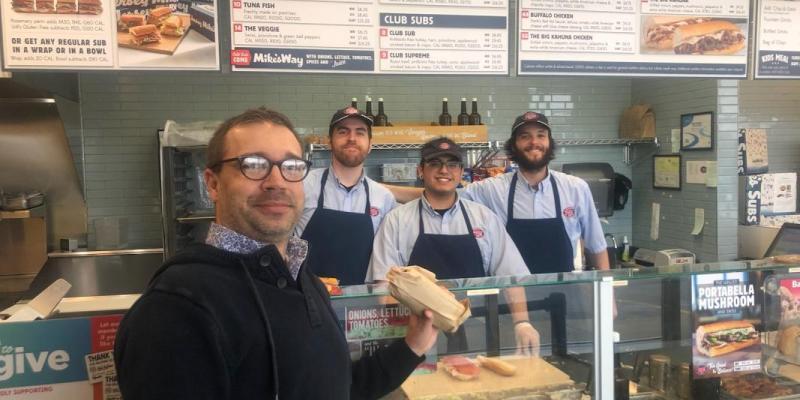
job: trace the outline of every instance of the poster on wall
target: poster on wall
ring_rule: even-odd
[[[592,75],[746,77],[749,12],[749,0],[615,0],[611,1],[581,0],[562,2],[551,0],[520,0],[517,16],[518,60],[518,74],[523,75]]]
[[[95,69],[183,70],[218,70],[219,66],[216,9],[216,1],[194,0],[11,0],[1,2],[4,67],[10,69],[66,69],[70,70]]]
[[[763,298],[763,293],[756,283],[753,274],[745,272],[692,275],[692,310],[693,336],[692,347],[693,373],[695,378],[706,378],[761,370],[761,345],[759,331],[755,328],[759,325],[762,308],[759,299]]]
[[[112,350],[121,315],[66,319],[0,324],[0,333],[0,399],[72,400],[104,400],[121,399],[116,381]]]
[[[356,73],[417,74],[508,74],[508,0],[395,0],[319,1],[231,0],[231,64],[234,71],[266,71]]]
[[[756,78],[800,78],[800,44],[797,40],[800,35],[800,4],[795,1],[764,0],[759,2],[760,7],[757,34]]]

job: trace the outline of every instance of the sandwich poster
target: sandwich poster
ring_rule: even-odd
[[[518,70],[520,75],[591,75],[745,77],[747,66],[748,26],[750,17],[749,0],[623,0],[611,2],[584,0],[561,2],[554,0],[520,0],[518,14]]]
[[[69,70],[94,69],[217,70],[219,66],[216,30],[216,3],[182,0],[5,0],[0,3],[0,12],[2,16],[3,64],[7,69],[65,69]]]
[[[760,7],[757,40],[756,78],[795,78],[800,77],[800,44],[797,40],[800,35],[800,3],[795,1],[763,0],[758,3]]]
[[[761,301],[763,294],[749,273],[743,272],[697,275],[692,277],[693,371],[695,378],[705,378],[752,371],[759,371],[761,367],[761,358],[760,333],[757,328],[761,319]]]

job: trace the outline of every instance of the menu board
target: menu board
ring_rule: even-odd
[[[520,0],[518,12],[518,71],[520,75],[600,75],[746,77],[749,10],[749,0],[572,0],[563,2],[554,0]]]
[[[800,78],[800,44],[797,40],[800,35],[800,3],[792,1],[763,0],[759,2],[760,8],[757,41],[756,78]]]
[[[321,1],[231,0],[231,64],[234,71],[273,71],[410,74],[508,74],[508,0],[339,0]]]
[[[0,6],[2,13],[3,60],[6,69],[98,69],[215,70],[219,69],[216,9],[216,3],[184,0],[48,0],[3,0]]]

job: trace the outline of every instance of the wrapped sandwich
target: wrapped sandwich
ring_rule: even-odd
[[[400,302],[406,306],[416,315],[421,315],[425,309],[430,309],[433,313],[433,325],[442,331],[455,332],[462,323],[471,315],[469,302],[468,298],[458,302],[452,294],[444,290],[436,284],[435,274],[423,268],[415,266],[407,267],[392,267],[387,275],[391,294]]]

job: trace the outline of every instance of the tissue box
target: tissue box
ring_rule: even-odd
[[[748,128],[746,129],[739,129],[738,134],[738,148],[737,155],[738,175],[742,176],[756,174],[762,174],[768,172],[767,134],[765,129],[757,128]]]
[[[744,207],[740,207],[740,222],[744,225],[759,225],[762,216],[771,216],[797,213],[797,173],[773,173],[741,177],[739,186],[742,193],[740,197]]]

